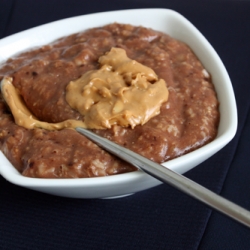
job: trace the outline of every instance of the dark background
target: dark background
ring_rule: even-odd
[[[155,188],[135,194],[126,198],[109,200],[96,199],[88,200],[63,198],[40,193],[12,185],[0,177],[0,249],[175,249],[250,249],[250,230],[234,221],[210,209],[204,205],[166,185],[161,185]],[[0,0],[0,38],[42,24],[63,18],[97,12],[122,9],[141,8],[169,8],[177,11],[186,17],[202,32],[218,53],[225,65],[231,78],[236,97],[238,112],[238,129],[235,138],[220,152],[185,175],[195,181],[250,210],[250,166],[249,162],[250,144],[250,117],[249,113],[250,99],[249,64],[250,56],[250,1],[210,0],[203,1],[159,0],[93,0],[89,1],[77,0],[35,0]]]

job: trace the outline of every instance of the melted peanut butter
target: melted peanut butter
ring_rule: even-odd
[[[27,129],[42,128],[49,130],[59,130],[65,128],[85,127],[85,126],[84,122],[75,120],[68,120],[58,123],[49,123],[41,121],[38,120],[28,109],[23,101],[23,100],[15,87],[13,86],[11,77],[6,77],[2,80],[1,85],[1,92],[5,101],[6,101],[11,111],[17,125],[27,128]]]
[[[125,127],[130,126],[133,128],[137,125],[143,125],[150,119],[160,113],[161,104],[168,100],[168,90],[163,79],[159,79],[153,70],[127,57],[125,50],[118,48],[112,48],[110,52],[99,58],[100,69],[87,72],[83,76],[76,80],[69,83],[66,89],[66,100],[72,108],[78,110],[84,117],[84,122],[87,127],[93,129],[102,129],[109,128],[113,125],[119,125]]]
[[[68,120],[57,123],[49,123],[38,120],[28,109],[19,93],[13,85],[11,77],[6,77],[2,80],[1,87],[1,91],[4,98],[11,110],[17,125],[30,129],[37,128],[43,128],[49,130],[59,130],[65,128],[72,128],[81,127],[95,129],[102,129],[109,128],[113,125],[128,126],[134,127],[139,124],[143,125],[152,117],[159,114],[161,105],[164,102],[168,100],[168,90],[163,79],[158,80],[157,76],[153,70],[127,57],[126,52],[122,49],[116,48],[112,48],[110,52],[99,58],[99,62],[102,67],[98,70],[89,71],[78,79],[69,83],[66,89],[66,100],[72,108],[78,110],[84,117],[84,121],[74,120]]]

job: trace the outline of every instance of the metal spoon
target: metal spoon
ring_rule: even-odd
[[[144,157],[109,140],[99,136],[85,129],[81,128],[76,128],[76,132],[77,131],[96,143],[98,145],[113,154],[127,162],[142,170],[152,176],[168,184],[169,184],[187,194],[211,207],[224,214],[249,227],[250,227],[250,212],[247,210],[220,196],[216,194],[202,186],[183,176],[171,170]]]

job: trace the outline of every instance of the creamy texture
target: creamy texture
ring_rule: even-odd
[[[129,126],[133,128],[137,125],[143,125],[151,118],[159,114],[162,103],[166,102],[168,98],[168,90],[163,79],[159,79],[153,70],[135,61],[128,58],[124,49],[118,48],[112,48],[110,52],[99,58],[100,69],[86,72],[80,79],[70,82],[66,89],[66,99],[72,108],[78,110],[84,117],[84,122],[87,128],[98,129],[111,128],[112,125]]]
[[[219,105],[209,72],[206,71],[199,60],[187,45],[163,33],[143,27],[114,23],[105,26],[87,30],[83,32],[64,37],[50,44],[27,51],[8,60],[0,66],[0,80],[7,77],[12,78],[12,83],[21,99],[33,115],[33,118],[43,122],[52,123],[59,123],[68,120],[84,121],[84,116],[70,106],[66,100],[66,88],[69,83],[78,79],[89,71],[100,70],[101,57],[113,48],[121,48],[125,50],[129,58],[153,70],[159,79],[163,79],[167,84],[169,95],[168,100],[161,105],[160,112],[143,125],[138,125],[133,128],[118,125],[114,125],[109,129],[95,129],[94,132],[150,159],[160,163],[180,156],[198,148],[208,143],[216,137],[219,120]],[[112,175],[134,171],[137,169],[108,153],[72,129],[51,130],[34,127],[34,129],[27,129],[16,124],[0,94],[0,149],[17,169],[25,176],[40,178],[77,178]]]

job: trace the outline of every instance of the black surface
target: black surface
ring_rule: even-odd
[[[166,185],[160,186],[125,198],[112,200],[88,200],[61,198],[40,193],[12,185],[0,177],[0,249],[250,249],[250,233],[249,229],[208,208],[202,204]],[[186,176],[231,200],[250,210],[250,176],[249,159],[250,117],[249,113],[250,99],[249,65],[250,57],[249,41],[250,35],[250,1],[218,1],[130,0],[121,1],[113,0],[109,1],[97,0],[90,1],[42,0],[22,0],[16,1],[0,0],[0,38],[45,23],[67,17],[102,11],[122,9],[159,7],[173,9],[184,15],[202,32],[218,53],[227,68],[234,87],[238,108],[239,124],[236,136],[226,147],[210,159],[186,174]]]

